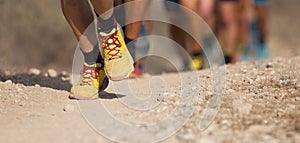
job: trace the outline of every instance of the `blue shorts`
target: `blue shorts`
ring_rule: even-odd
[[[255,5],[260,6],[266,6],[268,4],[268,0],[254,0]]]

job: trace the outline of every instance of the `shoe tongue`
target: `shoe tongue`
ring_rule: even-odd
[[[102,64],[101,63],[97,63],[89,65],[90,64],[84,63],[84,66],[89,67],[102,67]]]
[[[109,30],[103,31],[101,31],[100,34],[102,36],[108,36],[116,32],[117,28],[114,28]]]
[[[92,64],[84,63],[84,66],[89,67],[96,67],[96,64]]]

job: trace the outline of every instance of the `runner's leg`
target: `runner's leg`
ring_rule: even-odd
[[[96,39],[91,39],[92,37],[96,38],[96,32],[94,36],[87,37],[84,33],[88,27],[93,21],[93,15],[92,10],[87,0],[61,0],[61,5],[63,13],[65,17],[72,29],[74,33],[76,38],[79,42],[81,49],[85,52],[90,52],[92,51],[94,46],[91,42],[91,41]]]
[[[236,55],[237,38],[237,19],[236,12],[237,0],[221,0],[219,4],[221,20],[223,25],[222,26],[220,29],[219,34],[219,39],[223,45],[223,48],[225,56],[226,63],[233,63],[237,62]]]

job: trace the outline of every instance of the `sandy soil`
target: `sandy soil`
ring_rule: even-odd
[[[262,62],[244,63],[226,66],[226,89],[219,112],[211,126],[207,130],[200,132],[196,126],[202,117],[202,113],[211,94],[210,85],[211,76],[209,70],[205,70],[197,72],[198,76],[201,81],[199,99],[196,103],[196,109],[194,113],[187,123],[179,131],[164,142],[247,142],[286,142],[295,143],[300,142],[300,64],[299,66],[300,58],[285,59],[279,58]],[[0,86],[0,135],[0,142],[20,142],[27,143],[39,141],[40,142],[90,142],[110,142],[95,132],[89,126],[80,113],[75,101],[68,99],[68,90],[71,84],[68,84],[68,75],[63,74],[53,78],[42,75],[25,74],[17,75],[6,75],[2,72]],[[166,116],[176,107],[180,90],[190,85],[183,85],[177,84],[178,74],[175,73],[171,74],[164,74],[160,76],[170,85],[165,95],[160,101],[161,106],[145,112],[137,111],[130,111],[125,108],[120,106],[119,100],[111,94],[99,99],[107,105],[115,117],[126,122],[135,122],[140,123],[155,122]],[[146,86],[152,76],[146,76],[142,78],[130,80],[130,82],[137,83],[133,87]],[[135,88],[134,91],[140,95],[145,94],[147,88]],[[109,87],[108,92],[112,92],[113,88]],[[129,141],[124,138],[124,142]],[[180,73],[181,76],[186,73]]]

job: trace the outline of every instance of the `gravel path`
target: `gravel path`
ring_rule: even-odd
[[[226,90],[222,99],[222,105],[213,123],[205,131],[199,131],[198,125],[202,118],[202,114],[212,94],[210,82],[212,77],[209,70],[204,70],[197,72],[200,83],[200,93],[194,95],[199,99],[188,106],[194,106],[195,110],[188,122],[173,135],[163,142],[219,143],[230,142],[238,143],[246,142],[299,143],[300,139],[300,58],[286,59],[278,58],[262,62],[244,63],[240,63],[226,66]],[[89,126],[80,113],[77,102],[68,99],[68,90],[70,87],[68,74],[64,73],[55,75],[51,69],[52,75],[39,73],[32,69],[30,73],[9,75],[1,72],[0,81],[0,142],[20,142],[25,143],[38,142],[49,143],[54,141],[59,142],[85,143],[86,142],[111,142],[99,135]],[[146,76],[139,79],[133,79],[129,81],[134,93],[140,97],[146,97],[150,91],[146,88],[142,88],[148,85],[149,80],[158,77],[169,86],[161,89],[159,82],[150,84],[150,88],[162,94],[155,99],[158,105],[151,109],[144,111],[130,110],[118,100],[128,98],[131,96],[116,97],[112,93],[114,88],[111,85],[101,99],[92,102],[97,102],[101,101],[108,111],[117,119],[130,124],[147,124],[160,122],[164,118],[170,116],[175,108],[181,104],[179,103],[181,90],[188,87],[192,89],[190,93],[194,93],[191,85],[183,85],[179,84],[178,75],[186,76],[189,72],[177,74],[175,73],[158,75],[154,77]],[[166,123],[154,128],[146,128],[153,133],[158,134],[167,127],[170,123]],[[183,110],[176,115],[177,119],[184,119],[191,110]],[[137,138],[139,134],[132,134],[131,138]],[[115,133],[126,130],[120,127]],[[123,142],[128,142],[132,139],[124,138]],[[126,132],[122,134],[130,134],[130,131]],[[146,103],[141,105],[148,107]]]

